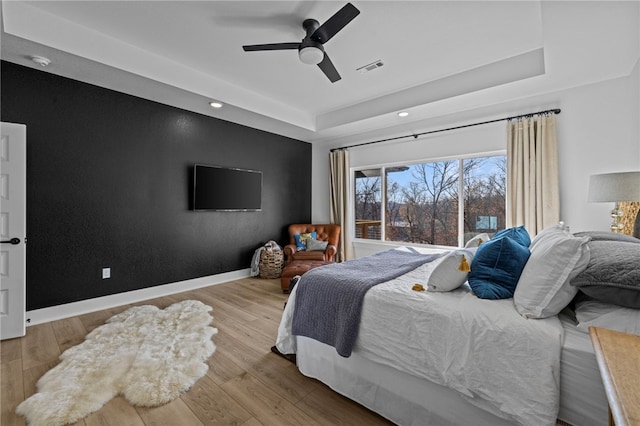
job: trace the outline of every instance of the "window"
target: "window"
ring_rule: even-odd
[[[380,240],[382,235],[381,228],[381,214],[382,196],[381,169],[357,170],[355,176],[355,213],[356,221],[355,226],[357,238],[372,239]]]
[[[482,232],[493,233],[505,227],[506,155],[428,162],[401,166],[385,167],[355,171],[355,225],[357,238],[450,246],[462,245],[472,237]]]

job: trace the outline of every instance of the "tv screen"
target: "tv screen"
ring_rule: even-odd
[[[261,211],[262,176],[262,172],[235,168],[228,168],[198,164],[194,164],[193,196],[194,210],[248,211]]]

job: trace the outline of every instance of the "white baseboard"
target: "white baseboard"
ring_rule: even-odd
[[[208,276],[151,287],[128,292],[115,294],[61,305],[38,309],[26,312],[27,326],[39,324],[71,317],[119,306],[187,291],[218,284],[250,276],[250,268],[246,269]]]

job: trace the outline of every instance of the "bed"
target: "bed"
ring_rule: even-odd
[[[581,303],[575,303],[579,287],[570,285],[591,269],[592,235],[574,236],[559,228],[546,233],[547,237],[553,234],[557,245],[558,235],[572,241],[572,247],[579,246],[581,255],[568,262],[540,243],[544,236],[526,244],[532,254],[529,260],[533,266],[540,256],[553,256],[562,267],[553,301],[546,300],[542,312],[526,313],[510,298],[487,300],[478,297],[468,281],[447,291],[414,291],[414,285],[420,283],[427,287],[429,280],[456,251],[404,248],[394,250],[433,256],[429,260],[393,278],[374,285],[364,293],[356,337],[348,351],[334,341],[295,329],[294,316],[312,317],[314,323],[321,322],[311,313],[315,308],[306,304],[305,289],[324,287],[323,280],[336,274],[329,269],[337,266],[320,267],[305,274],[293,288],[283,314],[275,345],[282,354],[296,354],[298,369],[305,375],[322,381],[333,389],[399,425],[551,425],[557,422],[578,426],[606,424],[608,417],[607,402],[587,330],[588,325],[602,325],[598,320],[606,319],[604,326],[628,332],[640,332],[639,309],[583,297]],[[540,276],[537,270],[526,272],[525,266],[518,287],[527,276]],[[337,316],[334,305],[329,316]],[[621,243],[637,244],[638,240]],[[548,259],[544,266],[549,271]]]

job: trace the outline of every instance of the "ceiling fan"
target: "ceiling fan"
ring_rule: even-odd
[[[250,45],[243,46],[244,51],[287,50],[297,49],[301,62],[308,64],[316,64],[329,79],[333,83],[341,79],[340,75],[324,50],[324,44],[340,31],[360,13],[358,9],[350,3],[348,3],[321,25],[314,19],[305,19],[302,25],[307,34],[301,42],[281,43]]]

